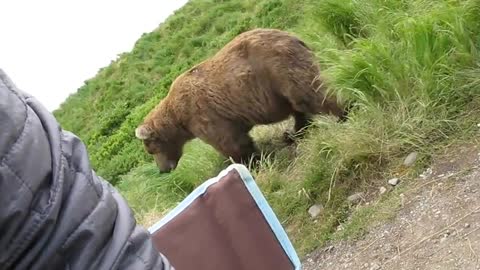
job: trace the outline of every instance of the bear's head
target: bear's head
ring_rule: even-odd
[[[135,132],[135,136],[143,141],[144,145],[146,151],[153,156],[158,167],[161,173],[169,172],[173,170],[177,167],[179,160],[182,154],[182,146],[178,144],[175,140],[169,140],[160,134],[146,123],[144,123],[136,128]]]

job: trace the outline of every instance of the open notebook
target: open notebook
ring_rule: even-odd
[[[217,270],[286,270],[301,269],[300,261],[286,233],[246,167],[240,164],[233,164],[224,170],[216,177],[208,180],[198,187],[190,194],[175,208],[162,219],[149,229],[156,247],[161,252],[168,258],[176,270]]]

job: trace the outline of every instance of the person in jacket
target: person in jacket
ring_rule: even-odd
[[[91,169],[86,148],[80,139],[73,134],[62,129],[52,114],[33,97],[17,88],[0,68],[0,269],[80,269],[150,269],[173,270],[167,258],[155,249],[149,233],[137,224],[127,203],[115,189]]]

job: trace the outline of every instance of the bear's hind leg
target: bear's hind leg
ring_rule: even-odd
[[[306,128],[310,125],[312,121],[312,117],[309,115],[305,113],[297,112],[294,113],[295,124],[294,129],[295,133],[300,133],[303,135]]]
[[[296,139],[305,137],[304,136],[306,130],[311,123],[313,118],[309,115],[305,113],[298,112],[294,112],[294,121],[295,121],[293,133],[292,131],[286,131],[284,134],[284,140],[288,143],[293,143]]]

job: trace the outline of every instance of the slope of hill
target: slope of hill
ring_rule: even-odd
[[[383,224],[369,228],[368,232],[362,238],[335,242],[325,248],[318,249],[304,259],[303,269],[307,270],[322,269],[368,269],[372,270],[435,269],[441,270],[460,269],[480,269],[480,261],[478,255],[480,248],[480,218],[480,198],[477,194],[480,190],[480,145],[478,139],[473,141],[457,143],[451,146],[434,158],[432,166],[422,176],[407,182],[402,183],[384,200],[385,196],[367,202],[371,205],[384,208],[392,200],[400,202],[400,210],[394,219]]]
[[[427,164],[432,154],[453,136],[472,134],[480,101],[479,67],[480,2],[473,0],[372,0],[256,0],[191,0],[155,30],[141,37],[131,52],[123,54],[67,99],[54,114],[64,128],[78,134],[87,145],[94,168],[99,174],[117,186],[129,201],[141,223],[148,225],[180,200],[201,182],[214,175],[227,164],[211,147],[197,140],[189,143],[177,170],[169,174],[159,174],[140,142],[134,138],[134,129],[143,118],[167,93],[173,79],[192,65],[210,56],[240,32],[257,27],[269,27],[291,31],[306,41],[315,51],[333,91],[342,97],[356,102],[357,107],[346,124],[338,124],[328,118],[319,117],[307,137],[296,145],[287,147],[281,144],[277,132],[291,123],[256,128],[253,132],[266,154],[262,166],[254,172],[256,179],[292,238],[301,255],[330,239],[336,227],[347,219],[352,209],[347,197],[355,190],[371,188],[388,177],[408,178],[414,175]],[[411,167],[402,166],[402,157],[413,151],[418,152],[418,161]],[[323,209],[317,220],[312,220],[307,211],[312,204],[321,204]],[[364,213],[365,217],[350,234],[356,234],[362,231],[372,213]]]
[[[256,25],[280,28],[287,28],[297,23],[300,14],[290,10],[303,10],[303,3],[296,1],[191,1],[169,18],[156,30],[141,37],[136,44],[132,52],[121,55],[119,59],[100,71],[96,77],[88,81],[75,94],[70,96],[54,113],[65,128],[77,134],[87,143],[95,169],[106,178],[113,182],[119,180],[118,176],[125,173],[147,158],[140,143],[132,138],[132,132],[147,112],[153,108],[167,93],[171,82],[183,71],[212,54],[236,35]]]

